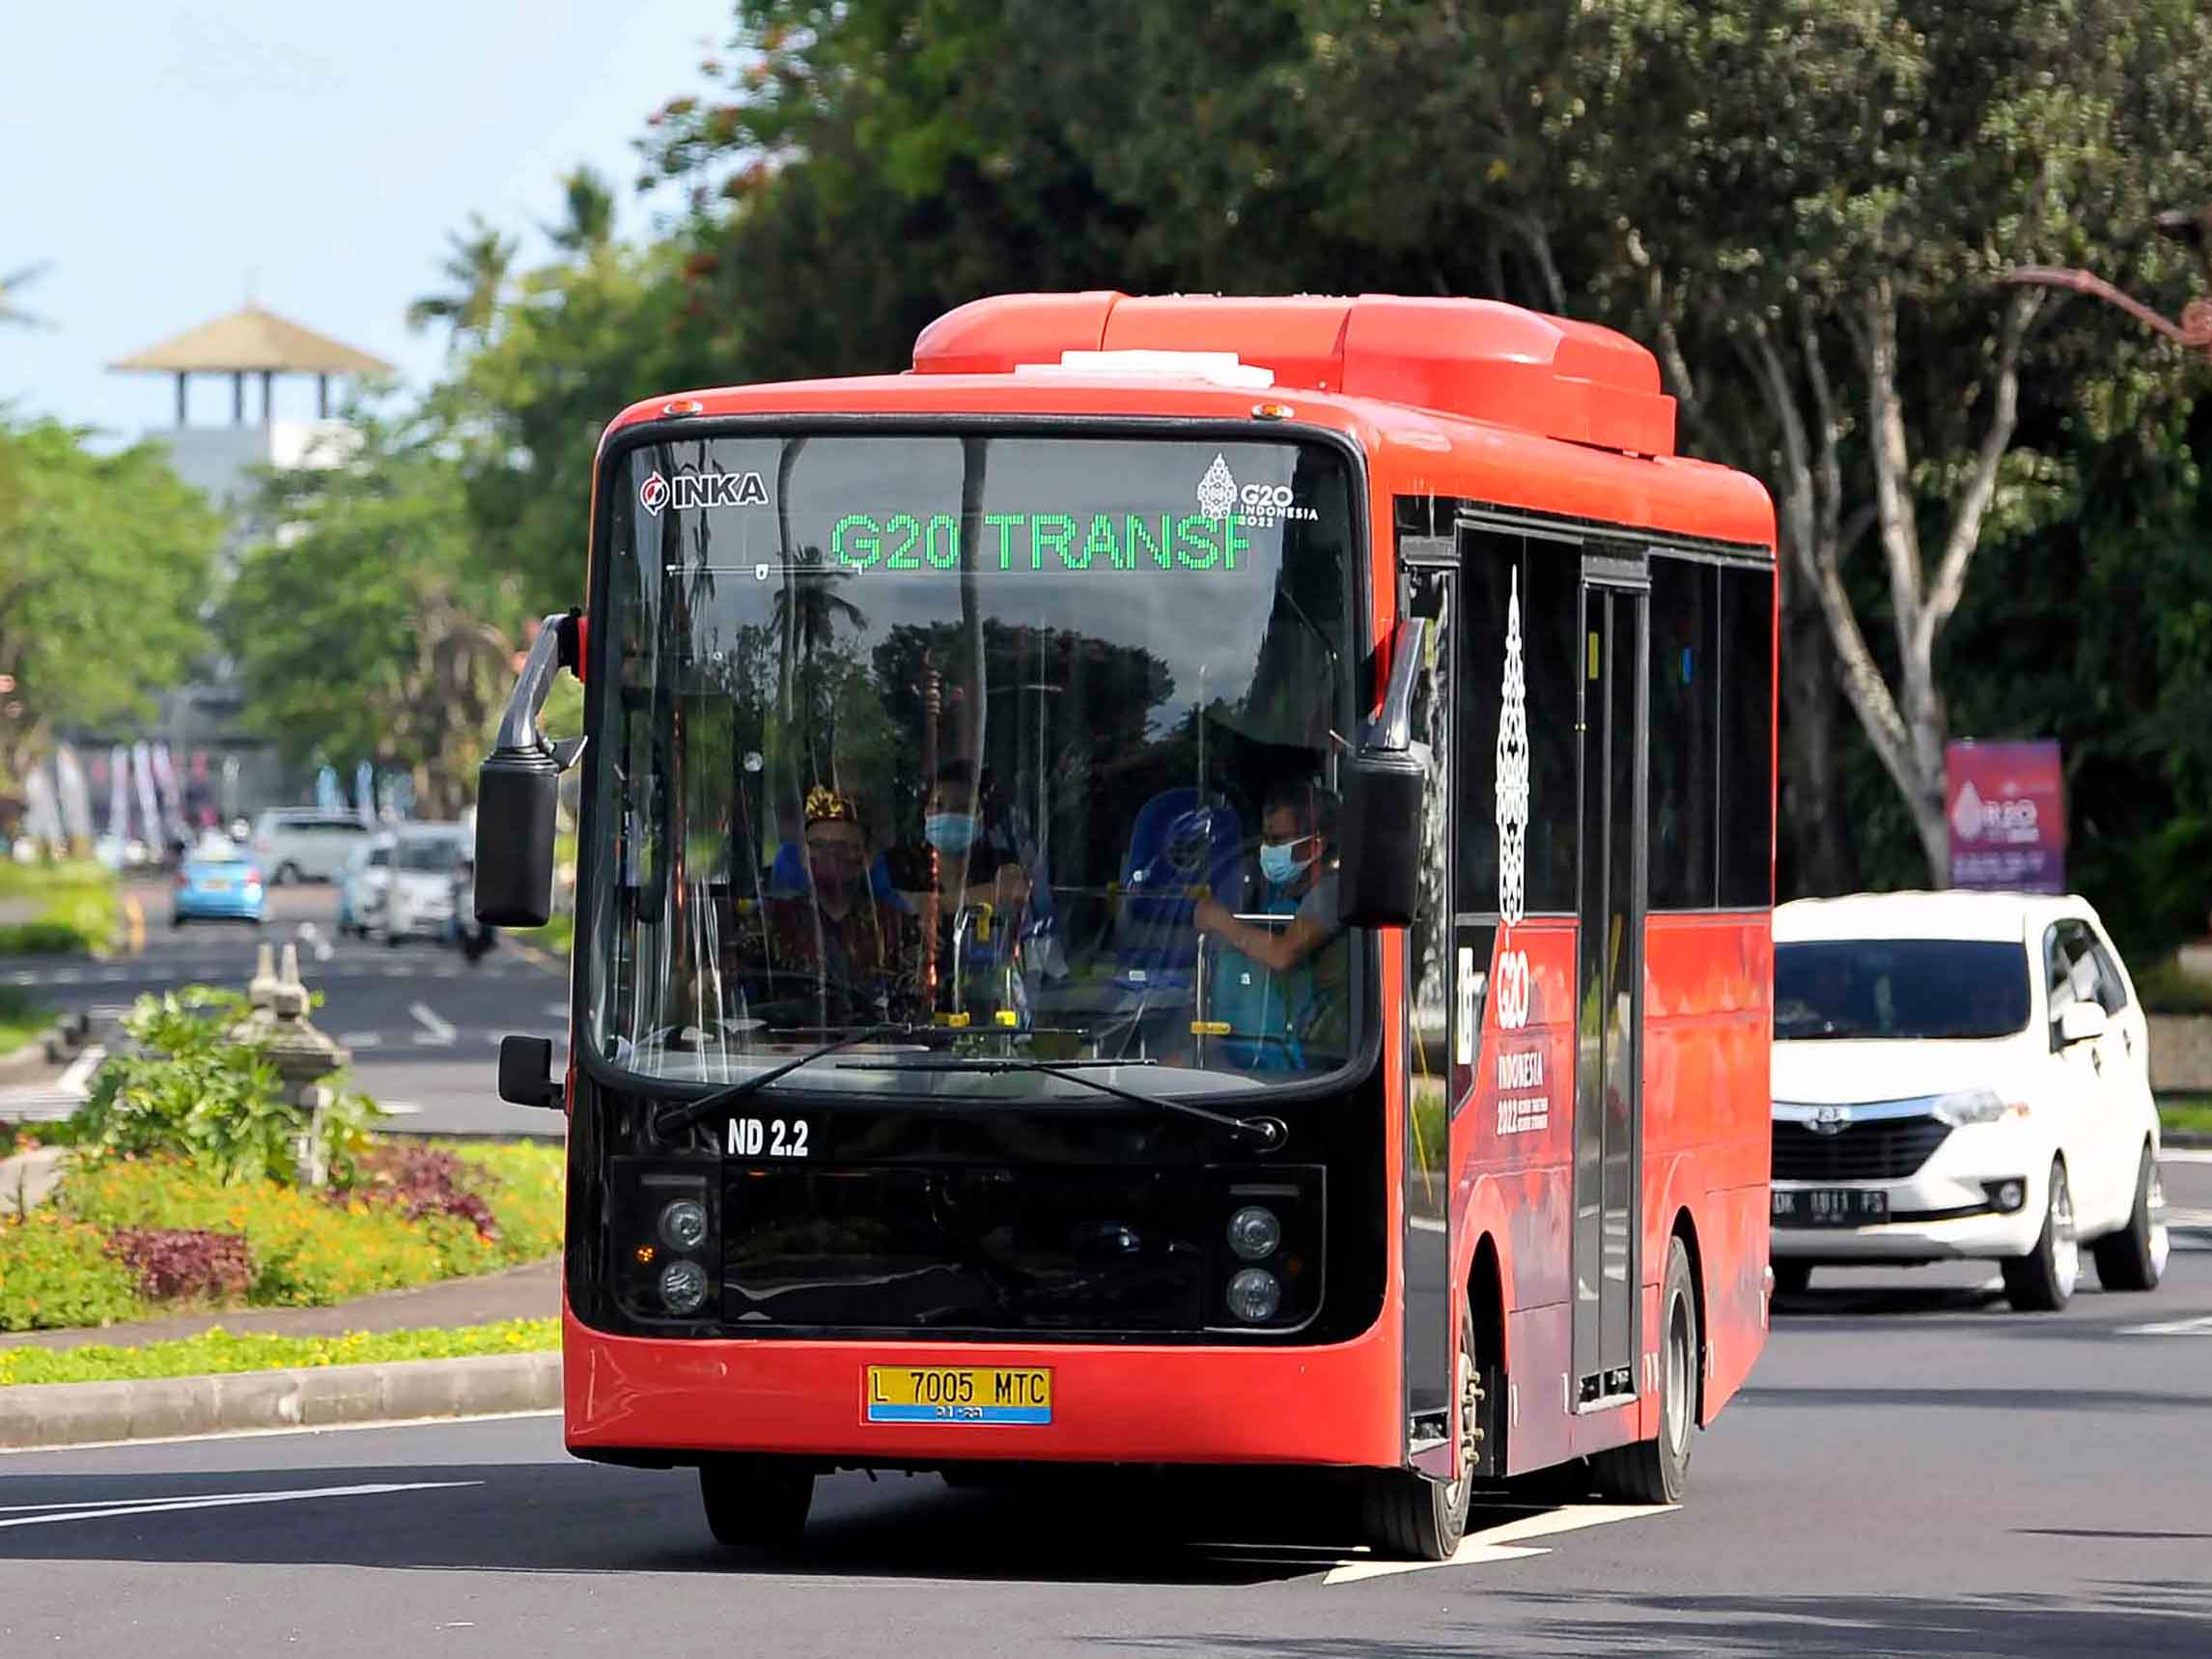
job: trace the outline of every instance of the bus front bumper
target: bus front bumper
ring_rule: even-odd
[[[898,1467],[986,1460],[1199,1464],[1281,1464],[1391,1467],[1401,1462],[1398,1350],[1382,1324],[1347,1344],[1312,1347],[746,1339],[657,1339],[605,1336],[564,1312],[565,1439],[582,1456],[668,1453],[671,1463],[722,1452],[792,1454],[848,1466]],[[1052,1374],[1050,1421],[1043,1423],[867,1421],[865,1398],[870,1365],[1050,1368]]]

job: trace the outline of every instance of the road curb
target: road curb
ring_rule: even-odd
[[[98,1383],[0,1386],[0,1451],[264,1430],[451,1419],[555,1409],[561,1403],[561,1361],[556,1351],[436,1360],[243,1372],[190,1377]]]

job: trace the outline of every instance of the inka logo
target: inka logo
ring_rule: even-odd
[[[656,470],[644,480],[639,489],[639,504],[656,518],[669,505],[679,510],[768,504],[769,496],[762,475],[754,470],[742,473],[679,474],[672,483]]]
[[[1210,519],[1225,519],[1236,506],[1238,499],[1238,487],[1222,454],[1218,453],[1197,486],[1196,496],[1201,512]]]

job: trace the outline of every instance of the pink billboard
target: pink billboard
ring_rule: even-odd
[[[2066,829],[2060,749],[2056,741],[1982,742],[1952,741],[1946,747],[1946,808],[1949,830],[1950,881],[1953,887],[2058,893],[2064,891]]]

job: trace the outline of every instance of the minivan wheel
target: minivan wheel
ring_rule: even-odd
[[[2032,1250],[2024,1256],[2003,1260],[2002,1270],[2007,1299],[2017,1311],[2058,1311],[2066,1306],[2078,1282],[2080,1272],[2080,1247],[2064,1163],[2054,1161],[2050,1174],[2045,1221]]]
[[[2125,1229],[2093,1242],[2092,1254],[2101,1287],[2111,1291],[2146,1291],[2156,1288],[2162,1278],[2170,1248],[2162,1187],[2155,1160],[2147,1143],[2141,1156],[2133,1207]]]
[[[1811,1262],[1800,1259],[1782,1259],[1770,1262],[1775,1275],[1776,1293],[1793,1296],[1803,1294],[1808,1286],[1813,1267]]]
[[[295,863],[288,860],[279,864],[273,874],[273,885],[282,886],[295,885],[301,881],[301,872]]]

